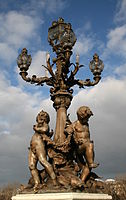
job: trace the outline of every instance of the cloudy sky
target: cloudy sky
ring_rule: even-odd
[[[57,20],[59,17],[63,17],[66,22],[70,22],[77,37],[77,41],[73,50],[72,62],[75,62],[75,56],[78,52],[80,56],[80,64],[84,64],[86,67],[82,68],[78,74],[81,79],[92,78],[92,74],[89,72],[88,65],[96,51],[104,62],[105,68],[103,73],[101,82],[95,87],[82,89],[74,88],[74,98],[68,111],[73,122],[76,118],[76,111],[79,106],[86,105],[90,107],[94,114],[90,121],[91,137],[95,143],[96,161],[100,162],[100,166],[94,171],[104,178],[116,177],[115,176],[126,174],[126,83],[126,0],[35,0],[0,0],[0,90],[0,183],[1,185],[16,181],[22,183],[27,182],[29,175],[28,164],[27,159],[29,142],[33,132],[32,127],[35,123],[35,119],[38,112],[43,109],[49,113],[51,118],[50,127],[55,129],[55,111],[52,106],[52,103],[49,97],[49,89],[47,86],[41,87],[37,87],[24,82],[19,76],[19,72],[17,68],[16,59],[22,48],[26,47],[32,56],[32,63],[29,70],[30,75],[35,74],[39,76],[44,76],[45,72],[41,65],[45,63],[45,55],[48,50],[52,56],[52,50],[47,41],[48,28],[51,24],[53,20]]]

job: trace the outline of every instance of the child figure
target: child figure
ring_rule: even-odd
[[[93,115],[92,111],[87,107],[86,106],[82,106],[77,110],[77,114],[78,120],[73,123],[66,128],[65,133],[66,131],[68,135],[67,139],[69,142],[72,136],[73,139],[75,144],[76,158],[78,164],[81,168],[82,170],[81,177],[82,181],[85,181],[90,172],[90,171],[92,168],[96,168],[99,164],[98,163],[94,163],[94,148],[93,141],[90,140],[89,124],[88,123],[89,118]],[[86,163],[84,163],[84,161],[83,156],[85,157]]]
[[[54,186],[55,185],[57,184],[56,180],[56,176],[55,174],[52,166],[47,160],[46,152],[45,147],[45,142],[46,140],[47,144],[51,144],[53,143],[51,139],[50,138],[52,135],[52,131],[50,134],[49,130],[49,126],[48,124],[50,120],[50,118],[47,112],[42,111],[37,115],[36,122],[37,120],[37,124],[33,126],[34,131],[35,131],[34,135],[33,135],[30,143],[29,158],[28,157],[29,164],[29,168],[32,176],[34,180],[35,185],[34,186],[34,190],[37,190],[38,187],[39,189],[40,181],[39,175],[37,167],[38,160],[43,167],[44,165],[44,167],[46,171],[49,175],[53,181]]]

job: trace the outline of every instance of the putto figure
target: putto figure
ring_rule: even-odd
[[[52,136],[52,132],[49,132],[49,126],[48,124],[50,120],[50,118],[47,112],[44,112],[43,110],[37,115],[36,122],[37,120],[37,124],[33,126],[34,131],[35,131],[34,135],[33,135],[30,143],[29,158],[29,168],[34,181],[34,190],[38,190],[36,189],[40,187],[39,186],[41,181],[40,180],[39,173],[37,167],[37,166],[38,160],[45,169],[46,171],[49,175],[53,181],[53,184],[56,185],[56,176],[53,169],[52,165],[47,161],[45,145],[45,143],[50,144],[52,144],[53,143],[51,139],[49,138]]]
[[[76,149],[75,152],[75,154],[76,160],[81,169],[82,169],[81,178],[82,181],[85,181],[90,172],[92,168],[96,168],[99,164],[98,163],[94,163],[94,146],[93,141],[90,140],[90,136],[88,120],[93,114],[89,107],[83,106],[82,106],[77,110],[77,114],[78,120],[74,122],[65,129],[67,130],[65,130],[68,135],[67,140],[68,142],[68,144],[72,137],[75,145],[74,149]],[[84,163],[84,159],[85,158],[86,163],[85,161]],[[83,159],[83,155],[84,157]]]

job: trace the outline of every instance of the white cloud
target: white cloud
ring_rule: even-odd
[[[113,49],[118,50],[118,49],[122,51],[125,50],[126,36],[126,25],[122,25],[124,26],[117,27],[109,32],[109,33],[107,37],[108,37],[108,41],[107,46],[109,49]]]
[[[37,102],[37,96],[27,94],[20,89],[15,87],[11,86],[9,81],[5,79],[4,75],[0,75],[0,129],[0,163],[2,163],[0,167],[0,172],[1,182],[3,179],[3,183],[0,184],[4,184],[7,179],[7,173],[8,175],[8,181],[10,181],[10,182],[15,180],[14,170],[17,162],[21,165],[17,167],[20,168],[19,167],[23,165],[21,163],[24,163],[25,156],[24,151],[25,153],[28,145],[28,138],[31,132],[32,135],[32,128],[31,124],[33,123],[34,119],[34,114],[36,113],[37,107],[37,105],[35,108],[35,106]],[[3,170],[4,172],[6,174],[3,174]],[[25,173],[25,170],[23,166],[24,171]],[[19,175],[20,177],[20,173],[19,171]],[[9,177],[11,177],[10,180],[9,179]],[[19,157],[18,159],[16,158]],[[13,178],[11,175],[12,174]]]
[[[47,0],[46,3],[47,14],[48,13],[54,13],[62,11],[63,9],[69,5],[69,2],[65,0],[52,0],[54,1]]]
[[[126,9],[126,1],[124,0],[119,0],[117,3],[117,10],[114,18],[115,22],[125,22],[126,18],[126,11],[125,13]]]
[[[117,6],[114,18],[114,21],[116,24],[115,28],[109,30],[107,37],[106,48],[104,48],[103,57],[106,58],[107,58],[112,55],[121,57],[125,59],[126,53],[126,21],[126,11],[125,13],[126,7],[126,1],[124,0],[121,0],[117,1]]]
[[[116,68],[114,72],[116,73],[114,74],[120,75],[122,78],[124,76],[125,78],[126,74],[126,64],[122,64],[124,65],[121,65],[117,67]]]
[[[87,21],[82,27],[77,29],[75,32],[77,39],[77,40],[73,49],[73,51],[81,56],[86,56],[92,51],[94,52],[92,53],[96,53],[93,51],[101,51],[104,47],[104,46],[103,42],[97,39],[95,34],[92,31],[92,26],[90,21]]]
[[[11,46],[9,44],[2,42],[0,42],[0,59],[2,60],[7,64],[9,64],[16,58],[17,54],[16,50]]]
[[[2,31],[0,35],[2,40],[6,42],[10,45],[14,45],[19,46],[22,44],[20,43],[25,43],[27,39],[32,38],[35,33],[36,29],[38,25],[35,19],[27,15],[22,15],[24,14],[19,13],[16,11],[11,11],[6,14],[1,14],[0,17],[0,23]]]
[[[17,48],[21,48],[28,45],[31,39],[33,40],[36,35],[38,26],[39,24],[36,18],[32,18],[31,16],[21,14],[16,11],[11,11],[5,14],[0,14],[0,26],[2,31],[0,33],[0,58],[9,64],[9,63],[13,62],[13,61],[16,56]]]
[[[46,65],[46,52],[44,51],[40,51],[36,52],[37,53],[33,56],[32,60],[32,63],[29,69],[29,74],[31,75],[36,74],[34,75],[45,76],[45,68],[41,65]]]
[[[111,54],[117,55],[125,57],[126,55],[126,25],[124,25],[122,26],[116,27],[115,29],[111,29],[108,34],[107,37],[108,41],[107,42],[106,47],[104,51],[103,56],[107,56]]]
[[[69,3],[68,1],[64,0],[38,0],[36,1],[32,0],[21,2],[23,1],[18,1],[18,4],[16,0],[8,0],[7,2],[5,1],[0,1],[0,7],[4,10],[10,9],[10,8],[14,3],[13,8],[20,11],[24,14],[26,14],[32,16],[39,16],[41,20],[42,18],[43,20],[43,12],[49,13],[53,14],[61,11],[65,8],[68,7]]]
[[[79,54],[80,55],[84,55],[89,53],[93,48],[95,44],[94,38],[91,36],[92,37],[85,35],[84,33],[82,34],[78,37],[78,38],[76,43],[74,47],[74,52]]]

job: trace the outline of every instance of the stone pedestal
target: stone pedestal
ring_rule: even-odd
[[[89,193],[45,193],[43,194],[20,194],[12,197],[12,200],[109,200],[113,198],[111,196],[107,194],[103,194]]]

